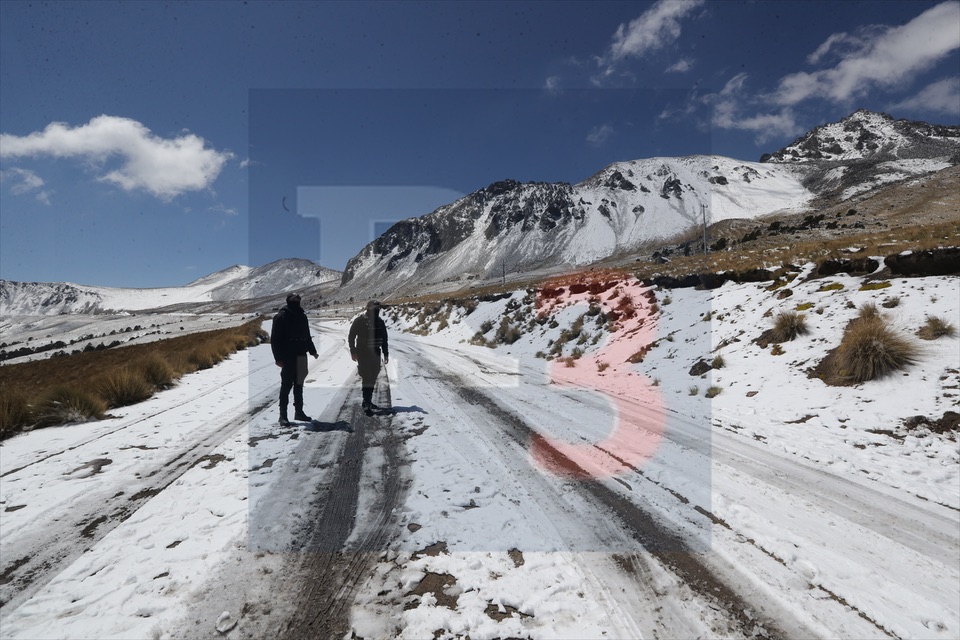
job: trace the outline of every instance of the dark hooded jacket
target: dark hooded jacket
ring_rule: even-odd
[[[271,345],[275,361],[281,362],[293,357],[305,354],[317,355],[317,351],[311,337],[308,319],[303,309],[299,306],[294,306],[288,303],[274,317],[271,333]]]
[[[384,322],[378,314],[367,311],[356,318],[351,325],[348,340],[351,354],[361,360],[379,360],[379,353],[383,353],[384,360],[389,359],[387,329]]]

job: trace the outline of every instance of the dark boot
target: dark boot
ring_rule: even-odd
[[[370,411],[372,407],[372,400],[373,388],[364,386],[362,389],[362,404],[361,406],[364,411]]]
[[[289,426],[290,423],[287,416],[287,410],[286,405],[281,405],[280,412],[280,416],[278,422],[279,426]]]
[[[307,416],[303,410],[303,386],[299,385],[295,385],[293,388],[294,402],[295,414],[294,419],[300,421],[310,421],[313,419]]]

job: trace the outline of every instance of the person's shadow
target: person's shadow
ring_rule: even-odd
[[[374,413],[378,415],[384,415],[404,413],[421,413],[426,415],[429,413],[418,406],[415,405],[411,406],[395,406],[388,408],[383,408]]]
[[[318,420],[314,420],[309,424],[305,425],[305,431],[312,432],[327,432],[342,431],[348,433],[353,433],[353,427],[349,422],[342,420],[332,423],[322,422]]]

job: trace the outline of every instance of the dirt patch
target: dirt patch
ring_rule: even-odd
[[[272,433],[267,435],[261,436],[257,436],[249,438],[248,443],[249,447],[255,447],[260,441],[272,439],[277,439],[280,435]]]
[[[24,508],[28,505],[25,504],[21,504],[23,505],[13,505],[5,508],[3,512],[14,512]]]
[[[93,538],[97,528],[108,520],[108,516],[102,516],[95,519],[86,525],[82,530],[81,535],[86,538]]]
[[[435,597],[437,605],[456,610],[459,596],[447,593],[448,589],[456,587],[457,583],[456,578],[448,573],[440,574],[428,572],[412,591],[404,596],[419,596],[418,600],[407,603],[403,609],[407,610],[414,609],[418,607],[424,595],[430,593]]]
[[[276,462],[277,458],[269,458],[271,459],[266,459],[263,463],[257,466],[250,469],[250,471],[257,471],[262,469],[271,468],[274,462]]]
[[[513,548],[508,551],[508,555],[513,562],[515,567],[519,568],[525,564],[525,560],[523,554],[518,548]]]
[[[515,616],[522,618],[532,618],[533,615],[524,613],[509,605],[489,603],[484,612],[489,617],[498,622],[508,619]]]
[[[443,541],[440,541],[425,548],[425,549],[415,552],[412,556],[412,560],[416,560],[424,556],[432,557],[436,557],[442,554],[447,554],[448,550],[447,543]]]
[[[162,492],[162,488],[147,488],[149,489],[144,489],[129,497],[128,500],[132,501],[136,501],[148,499],[153,497]]]
[[[193,466],[203,465],[200,467],[207,470],[214,468],[221,462],[229,460],[223,454],[208,454],[197,459]]]
[[[924,416],[914,416],[904,420],[903,424],[907,431],[914,431],[923,428],[928,429],[934,433],[942,435],[951,432],[960,431],[960,413],[953,411],[946,411],[940,419],[928,418]]]

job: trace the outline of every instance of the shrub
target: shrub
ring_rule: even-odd
[[[215,346],[207,345],[203,345],[191,350],[187,355],[188,362],[194,365],[197,370],[204,370],[212,367],[222,360],[219,350]]]
[[[804,315],[794,312],[781,312],[777,316],[772,330],[769,337],[771,342],[780,343],[794,340],[797,336],[807,334],[808,330]]]
[[[494,325],[493,321],[488,319],[482,322],[479,329],[479,334],[484,334],[488,332],[492,329]]]
[[[705,398],[712,398],[718,396],[722,392],[722,388],[717,386],[710,386],[705,393]]]
[[[724,367],[725,363],[724,359],[722,355],[718,354],[712,359],[711,365],[713,369],[719,369]]]
[[[32,408],[32,421],[38,426],[48,426],[76,422],[83,422],[102,418],[108,407],[105,401],[92,392],[69,386],[59,386],[50,389],[42,395]]]
[[[923,327],[917,331],[918,337],[927,340],[933,340],[945,336],[953,337],[957,332],[956,327],[940,317],[928,316]]]
[[[871,319],[880,317],[880,313],[875,304],[871,303],[864,303],[859,309],[859,314],[858,319],[860,320]]]
[[[173,383],[176,376],[173,368],[167,360],[157,354],[151,354],[136,363],[137,368],[145,380],[152,386],[157,389],[162,389],[169,388]]]
[[[497,343],[510,345],[516,342],[522,336],[522,332],[516,327],[509,323],[508,319],[504,317],[496,333],[494,340]]]
[[[26,396],[22,392],[5,390],[0,396],[0,438],[6,437],[14,432],[21,427],[29,423],[29,409]]]
[[[150,397],[153,393],[154,389],[141,372],[130,369],[120,369],[106,374],[101,378],[96,386],[99,396],[106,402],[109,407],[122,407],[140,402]]]
[[[605,362],[598,362],[597,365],[598,371],[601,372],[605,371],[609,366],[609,363]]]
[[[862,315],[850,323],[844,333],[841,343],[836,352],[837,362],[836,366],[842,376],[857,382],[867,381],[883,377],[895,371],[902,369],[916,361],[918,354],[916,346],[907,339],[894,332],[879,315],[866,315]]]
[[[899,296],[895,296],[890,298],[889,298],[882,303],[883,308],[894,308],[899,306],[901,300]]]
[[[489,346],[484,334],[478,331],[470,340],[470,343],[475,345],[482,346]]]
[[[170,352],[165,358],[173,370],[174,376],[178,378],[186,374],[195,372],[199,369],[196,364],[192,362],[187,352],[183,351]]]

